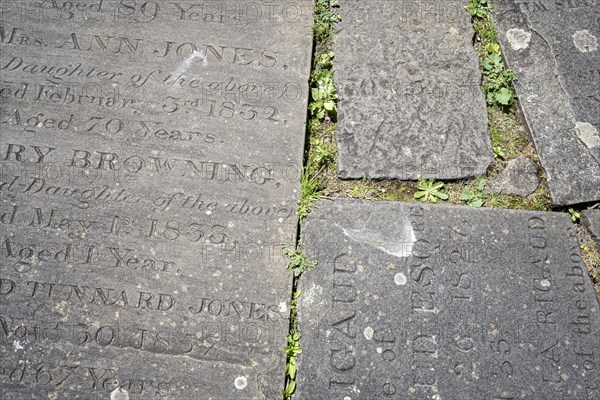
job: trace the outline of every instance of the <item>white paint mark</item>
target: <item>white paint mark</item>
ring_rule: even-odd
[[[383,349],[379,347],[377,349],[376,347],[376,351],[379,355],[380,354],[383,352]]]
[[[204,66],[208,66],[208,61],[206,55],[197,50],[192,52],[189,57],[185,60],[183,62],[179,67],[174,73],[173,75],[176,79],[187,72],[191,65],[191,64],[195,58],[201,58]]]
[[[247,385],[247,381],[246,377],[242,376],[238,377],[237,377],[234,382],[234,387],[235,385],[236,389],[240,390],[244,389]]]
[[[364,329],[363,334],[367,340],[372,340],[374,333],[374,331],[372,327],[369,326]]]
[[[590,148],[600,147],[600,134],[596,128],[591,124],[587,122],[576,122],[576,133],[580,140],[584,142],[587,147]]]
[[[550,287],[551,285],[550,281],[546,279],[545,279],[541,281],[540,280],[540,285],[543,287]]]
[[[287,306],[285,302],[283,302],[279,304],[278,308],[281,313],[283,313],[287,311]]]
[[[512,49],[516,51],[519,50],[528,48],[531,38],[531,33],[519,28],[514,28],[507,31],[506,37],[510,44]]]
[[[129,400],[129,395],[127,391],[122,388],[118,388],[113,391],[112,391],[110,396],[110,400]]]
[[[346,398],[345,396],[343,400],[352,400],[349,396],[346,396]]]
[[[587,30],[576,31],[573,35],[573,42],[575,46],[580,52],[585,53],[590,53],[598,50],[598,38],[591,33]]]
[[[15,351],[21,350],[25,348],[19,341],[14,341],[13,344]]]
[[[397,273],[394,277],[394,281],[396,285],[400,285],[398,286],[404,285],[407,283],[407,279],[405,275],[402,273]]]
[[[361,229],[342,229],[345,235],[358,242],[363,242],[381,250],[390,255],[403,258],[411,256],[413,244],[417,241],[410,220],[403,214],[401,210],[398,210],[398,215],[396,219],[377,214],[371,214]],[[384,227],[391,227],[384,233]]]

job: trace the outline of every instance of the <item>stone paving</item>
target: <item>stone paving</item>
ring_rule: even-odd
[[[599,4],[592,1],[493,1],[493,9],[460,0],[438,2],[330,0],[169,2],[124,0],[34,1],[0,0],[0,399],[5,400],[176,400],[573,399],[599,399],[600,310],[593,280],[600,270],[600,143]],[[332,167],[341,181],[378,188],[399,187],[395,201],[356,200],[360,191],[322,198],[329,190],[321,176]],[[504,154],[492,109],[504,114],[531,134],[520,154]],[[505,70],[514,69],[516,101],[490,89],[490,61]],[[495,22],[500,47],[485,51],[499,58],[484,60],[477,18]],[[520,207],[548,189],[548,206],[517,210],[494,206],[493,196],[507,196]],[[321,141],[319,131],[333,134],[331,142]],[[324,22],[331,36],[318,30]]]

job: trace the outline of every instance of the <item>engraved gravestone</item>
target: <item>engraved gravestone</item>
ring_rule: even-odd
[[[499,0],[495,3],[494,16],[501,45],[509,67],[515,70],[518,78],[515,84],[521,107],[543,166],[546,171],[550,193],[555,204],[562,205],[600,200],[600,18],[600,5],[599,1],[557,0],[513,1]]]
[[[464,8],[465,2],[458,0],[427,2],[382,0],[370,1],[348,0],[340,3],[341,22],[334,47],[336,60],[336,83],[339,93],[339,120],[336,133],[339,149],[339,177],[344,178],[384,178],[415,179],[419,176],[452,179],[485,174],[487,168],[493,159],[488,129],[488,120],[485,101],[481,89],[481,76],[478,59],[472,44],[473,31],[469,14]]]
[[[291,276],[287,273],[279,244],[293,242],[296,230],[296,204],[302,160],[312,41],[312,1],[287,2],[225,1],[221,2],[100,0],[60,1],[1,1],[0,56],[0,226],[0,393],[3,400],[44,399],[271,399],[279,397],[283,386],[284,347],[288,324]]]
[[[598,359],[600,352],[600,309],[582,259],[576,234],[567,214],[559,213],[483,210],[393,202],[375,203],[364,201],[337,200],[319,202],[302,232],[306,255],[320,264],[302,277],[299,305],[302,354],[298,360],[298,399],[360,400],[365,399],[571,399],[575,400],[600,398]]]

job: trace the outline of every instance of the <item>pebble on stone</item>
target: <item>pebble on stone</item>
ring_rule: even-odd
[[[515,159],[508,161],[505,169],[497,175],[490,179],[485,190],[486,193],[498,193],[510,195],[516,195],[525,197],[535,192],[539,184],[539,179],[537,176],[537,169],[532,160],[524,156]]]

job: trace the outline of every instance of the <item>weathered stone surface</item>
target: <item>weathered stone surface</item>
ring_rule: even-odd
[[[320,202],[305,226],[303,238],[307,256],[319,262],[318,267],[302,276],[299,307],[302,353],[299,359],[298,399],[483,399],[594,399],[600,397],[600,379],[596,355],[600,353],[600,312],[593,288],[580,255],[579,245],[568,214],[491,210],[403,203],[379,203],[337,200]]]
[[[537,169],[532,160],[527,157],[522,156],[508,162],[506,168],[499,174],[491,179],[488,185],[485,189],[486,193],[494,193],[511,194],[525,197],[535,192],[539,184],[539,180],[537,176]]]
[[[515,70],[518,78],[515,84],[521,106],[543,166],[547,173],[549,189],[555,204],[562,205],[600,200],[600,73],[600,54],[598,42],[600,27],[597,20],[600,12],[600,4],[596,1],[556,1],[542,0],[518,2],[499,0],[495,4],[495,18],[502,47],[509,66]]]
[[[600,245],[600,210],[589,210],[582,213],[582,219],[583,223],[587,226],[596,242]]]
[[[0,274],[0,396],[4,400],[45,399],[273,399],[281,396],[291,282],[279,244],[293,242],[297,224],[295,213],[303,151],[312,40],[312,0],[270,4],[253,1],[219,2],[99,1],[2,1],[1,47],[0,186],[1,255]]]
[[[336,67],[336,84],[339,90],[339,120],[337,132],[339,151],[339,177],[344,178],[386,178],[415,179],[419,176],[449,179],[483,175],[493,158],[488,131],[488,121],[485,102],[481,89],[481,77],[478,60],[472,45],[473,32],[469,14],[464,9],[465,2],[456,0],[431,3],[424,2],[379,0],[373,1],[349,0],[340,3],[341,22],[335,45]]]

